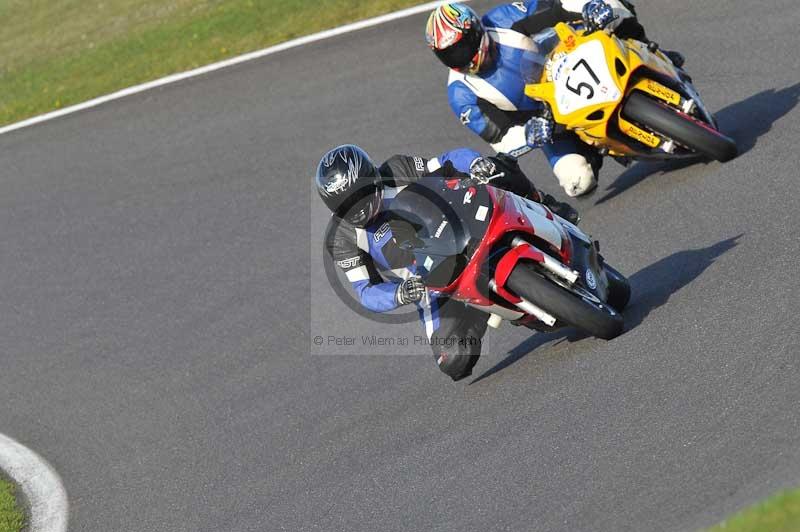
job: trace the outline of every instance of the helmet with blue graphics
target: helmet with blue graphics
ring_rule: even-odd
[[[321,160],[318,166],[315,179],[318,192],[326,206],[337,216],[356,226],[365,227],[380,214],[384,188],[379,170],[364,150],[354,145],[343,145],[327,152]]]

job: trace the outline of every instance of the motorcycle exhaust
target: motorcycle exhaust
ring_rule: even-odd
[[[543,255],[544,259],[542,266],[552,273],[566,280],[570,284],[574,284],[580,276],[580,274],[566,267],[562,264],[551,257],[520,237],[515,237],[512,241],[512,247],[518,247],[524,245],[529,246]]]

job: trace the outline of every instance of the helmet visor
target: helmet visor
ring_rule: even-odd
[[[344,204],[339,210],[339,216],[354,225],[364,227],[377,216],[380,211],[383,195],[383,187],[373,185],[370,187],[363,187],[352,195],[352,199]]]
[[[469,31],[463,34],[461,38],[454,44],[443,49],[433,49],[436,56],[447,66],[455,70],[463,69],[469,66],[480,50],[484,32],[482,28],[475,28],[474,31]]]

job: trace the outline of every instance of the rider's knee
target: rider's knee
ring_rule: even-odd
[[[449,337],[442,343],[445,345],[433,346],[434,357],[440,370],[447,375],[454,381],[458,381],[471,375],[473,367],[475,366],[480,356],[480,341],[473,342],[468,338]]]
[[[552,168],[560,184],[570,197],[576,197],[587,193],[593,190],[597,184],[597,176],[589,161],[583,155],[577,154],[569,154],[560,158]]]

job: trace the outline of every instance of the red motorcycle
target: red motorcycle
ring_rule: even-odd
[[[556,215],[543,205],[489,185],[477,185],[470,181],[446,181],[439,178],[427,178],[405,188],[392,202],[391,211],[395,236],[402,247],[414,254],[417,272],[433,294],[464,302],[489,314],[489,325],[496,328],[505,320],[539,330],[549,330],[571,326],[603,339],[611,339],[623,333],[624,321],[620,313],[630,300],[630,287],[627,279],[607,264],[599,253],[599,246],[577,227]]]

